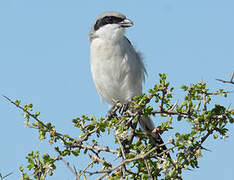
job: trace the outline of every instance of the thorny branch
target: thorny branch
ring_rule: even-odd
[[[230,93],[230,91],[221,91],[209,92],[205,87],[204,83],[197,84],[182,88],[187,92],[184,102],[178,105],[178,99],[174,104],[170,104],[172,91],[168,86],[170,84],[162,78],[161,84],[150,91],[151,95],[145,95],[130,102],[128,107],[124,109],[122,104],[116,103],[109,112],[105,119],[96,120],[85,117],[76,119],[72,122],[83,132],[79,139],[60,133],[50,126],[39,119],[37,115],[31,112],[26,108],[21,106],[4,95],[3,97],[23,111],[30,117],[34,119],[39,125],[32,124],[27,124],[28,127],[38,129],[40,133],[49,134],[51,144],[56,143],[59,138],[65,146],[62,150],[54,148],[58,155],[57,160],[63,161],[69,170],[73,173],[77,180],[84,176],[101,175],[96,179],[100,180],[106,177],[116,177],[136,179],[155,179],[163,173],[166,179],[182,179],[181,176],[182,169],[188,169],[197,167],[198,159],[201,155],[200,149],[204,150],[203,144],[209,136],[215,133],[225,136],[227,131],[225,127],[229,119],[233,121],[230,115],[232,111],[221,106],[215,106],[212,110],[208,110],[207,105],[211,99],[210,96]],[[138,121],[143,116],[157,115],[158,114],[165,118],[177,117],[179,121],[182,117],[192,124],[192,129],[190,134],[183,134],[177,133],[174,138],[170,138],[168,142],[155,146],[149,143],[149,136],[155,133],[163,133],[171,128],[172,120],[167,120],[151,132],[143,132],[137,128]],[[90,160],[79,173],[70,166],[69,162],[65,161],[64,156],[72,154],[79,156],[83,149],[85,157],[87,152]],[[99,138],[108,128],[114,130],[114,135],[116,139],[117,148],[111,148],[107,146],[100,145],[98,141],[90,139],[95,135]],[[154,99],[158,104],[158,108],[154,109],[149,108],[148,103]],[[101,170],[90,171],[97,163],[102,166]],[[165,154],[174,152],[177,153],[175,159],[170,158]],[[157,149],[166,145],[170,147],[157,154]],[[219,80],[225,83],[233,83],[234,72],[230,81]],[[112,161],[106,159],[105,153],[113,156]],[[195,101],[203,101],[203,107],[195,103]],[[118,159],[118,162],[114,161]]]

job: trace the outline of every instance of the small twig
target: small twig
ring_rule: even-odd
[[[104,174],[98,178],[96,179],[99,180],[100,180],[106,176],[107,176],[108,173],[110,173],[120,167],[123,166],[123,165],[131,162],[134,161],[141,159],[147,159],[152,152],[156,151],[158,147],[155,147],[153,148],[149,151],[146,153],[142,155],[139,155],[133,158],[129,159],[127,159],[123,161],[119,164],[115,166],[111,169],[106,172],[104,172]]]
[[[105,166],[112,167],[112,164],[106,161],[105,161],[104,157],[101,158],[96,155],[97,154],[91,155],[89,154],[90,157],[94,163],[96,162],[101,163]]]
[[[80,176],[86,172],[86,170],[95,162],[90,162],[92,163],[89,163],[79,175],[79,179],[80,177]]]
[[[181,164],[183,165],[187,163],[188,162],[188,158],[191,156],[194,156],[194,154],[197,150],[197,149],[202,147],[202,145],[206,140],[212,133],[212,131],[208,131],[207,134],[202,137],[199,143],[199,146],[195,148],[192,148],[192,146],[189,147],[186,152],[188,154],[184,156],[186,157],[184,159],[186,160]]]
[[[172,105],[172,106],[169,110],[169,111],[173,111],[177,105],[178,104],[178,100],[177,99],[174,105]]]
[[[123,146],[118,136],[118,135],[115,134],[115,136],[120,146],[122,157],[124,161],[126,158],[125,151]],[[123,178],[127,177],[126,176],[126,172],[125,169],[126,169],[125,165],[122,166]]]
[[[0,176],[1,180],[2,180],[9,176],[13,174],[13,172],[11,172],[7,174],[3,176],[2,176],[0,172]]]
[[[165,96],[167,92],[167,88],[165,86],[164,89],[162,91],[162,95],[161,99],[160,110],[163,111],[164,109],[163,108]]]
[[[234,72],[233,72],[231,77],[229,81],[224,80],[220,79],[215,79],[219,81],[220,81],[224,83],[227,83],[234,84],[234,80],[233,82],[234,76]]]
[[[212,133],[212,131],[208,131],[206,135],[201,138],[200,145],[201,146],[204,142]]]
[[[62,156],[61,152],[59,151],[54,147],[53,147],[56,152],[58,153],[59,157],[58,158],[62,160],[67,167],[75,176],[77,180],[80,180],[80,177],[78,175],[70,165],[69,162],[65,161],[63,157]]]
[[[3,97],[7,99],[9,102],[13,104],[20,109],[26,113],[31,117],[36,120],[39,124],[46,128],[46,129],[49,133],[50,130],[47,125],[46,125],[33,114],[26,110],[21,106],[17,104],[9,98],[7,96],[3,95]],[[57,132],[54,132],[54,135],[60,138],[64,143],[65,145],[66,143],[66,142],[64,138],[64,135]],[[74,138],[69,137],[65,137],[67,138],[72,141],[73,141],[77,142],[78,140]]]
[[[217,91],[216,92],[206,93],[208,95],[217,95],[221,94],[221,92]],[[232,91],[223,91],[222,93],[232,93]]]
[[[189,117],[189,114],[185,112],[180,112],[168,110],[169,111],[163,110],[164,111],[159,110],[156,110],[152,111],[152,113],[153,115],[158,114],[163,114],[174,115],[181,116],[186,118]]]
[[[104,147],[94,146],[88,145],[78,144],[75,143],[69,147],[73,147],[72,148],[76,147],[84,149],[93,150],[94,149],[98,151],[98,152],[102,151],[109,152],[115,154],[119,153],[118,152],[117,150],[111,149],[108,147]]]
[[[115,135],[116,138],[120,146],[122,156],[125,161],[126,158],[126,154],[125,156],[124,148],[118,136],[119,135]]]
[[[150,170],[150,168],[146,159],[144,159],[144,162],[146,166],[148,174],[148,177],[151,179],[149,180],[153,180],[153,178],[152,174]]]

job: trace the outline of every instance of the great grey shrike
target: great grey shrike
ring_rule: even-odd
[[[118,12],[112,11],[108,12],[105,12],[98,16],[94,24],[91,29],[89,36],[90,46],[91,71],[93,80],[98,93],[102,99],[111,105],[113,105],[117,102],[120,102],[122,104],[128,103],[133,97],[138,96],[142,94],[142,83],[144,82],[146,71],[144,64],[140,55],[134,48],[130,42],[125,35],[125,28],[133,26],[133,22],[125,17],[126,16]],[[140,122],[141,128],[145,131],[151,131],[155,128],[152,120],[148,117],[141,117]],[[163,142],[160,135],[156,135],[153,143],[157,145],[162,144]]]

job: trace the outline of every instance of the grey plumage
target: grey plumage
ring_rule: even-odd
[[[110,11],[102,14],[96,19],[94,25],[93,25],[89,34],[90,47],[91,71],[93,80],[98,93],[102,99],[112,105],[117,101],[123,104],[128,102],[134,97],[142,94],[142,85],[145,79],[146,71],[142,58],[138,52],[134,48],[130,42],[125,35],[125,28],[133,25],[132,21],[126,18],[126,16],[118,12]],[[140,121],[141,128],[145,131],[151,131],[154,129],[154,125],[152,121],[149,117],[143,117]],[[162,138],[158,135],[156,135],[154,143],[156,145],[163,143]]]
[[[90,49],[91,59],[91,70],[94,82],[98,92],[102,99],[106,101],[110,104],[114,104],[116,101],[120,101],[122,103],[127,103],[132,97],[141,95],[142,91],[142,84],[145,78],[146,70],[142,61],[140,54],[136,52],[129,40],[124,36],[125,29],[118,25],[115,27],[106,28],[103,33],[97,33],[94,29],[95,23],[91,30],[90,35],[90,39],[91,45]],[[105,12],[99,16],[95,22],[107,16],[114,16],[121,17],[125,19],[127,18],[125,16],[117,12]],[[101,29],[97,31],[103,31]],[[114,35],[117,34],[117,37]]]

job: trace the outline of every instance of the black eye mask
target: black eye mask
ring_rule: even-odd
[[[107,24],[113,24],[117,23],[116,24],[124,20],[124,19],[119,17],[113,16],[106,16],[101,19],[97,20],[94,26],[94,30],[96,31],[97,30],[101,27]]]

